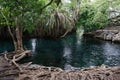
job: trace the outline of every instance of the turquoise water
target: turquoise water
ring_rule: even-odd
[[[97,66],[104,64],[111,66],[116,66],[120,65],[120,44],[118,43],[114,43],[106,41],[103,41],[91,38],[79,37],[74,34],[71,34],[63,38],[59,39],[46,39],[48,38],[42,39],[35,38],[29,39],[25,39],[24,42],[24,47],[28,49],[31,49],[32,51],[33,52],[31,57],[27,58],[26,58],[21,62],[26,62],[31,61],[35,64],[39,64],[47,66],[53,66],[60,67],[64,69],[72,69],[84,67]],[[0,40],[0,52],[8,51],[12,51],[13,50],[12,46],[13,48],[12,42],[11,42],[8,40],[3,40],[5,41]]]

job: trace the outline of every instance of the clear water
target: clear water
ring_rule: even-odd
[[[24,47],[28,48],[26,49],[31,49],[32,51],[33,52],[31,57],[30,58],[26,58],[21,62],[26,62],[31,61],[35,64],[38,64],[48,66],[53,66],[60,67],[64,69],[74,69],[83,67],[98,66],[104,64],[111,66],[119,66],[120,64],[120,44],[118,43],[112,43],[107,41],[103,41],[91,38],[79,37],[74,34],[72,34],[60,39],[36,39],[38,38],[26,39],[24,41]],[[0,44],[0,52],[8,51],[12,51],[13,49],[12,41],[11,43],[9,40],[3,41],[1,39]]]

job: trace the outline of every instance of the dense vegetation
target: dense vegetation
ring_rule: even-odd
[[[4,27],[7,27],[8,31],[10,34],[13,40],[15,46],[15,50],[23,50],[22,43],[23,32],[25,31],[34,33],[37,35],[41,35],[55,37],[64,37],[67,33],[72,31],[74,29],[84,28],[85,31],[89,31],[98,29],[108,24],[113,17],[116,17],[120,15],[120,1],[118,0],[113,1],[111,0],[33,0],[0,0],[0,29]],[[111,10],[114,10],[114,13],[112,13],[113,11],[111,13]],[[116,15],[111,15],[114,14]]]
[[[120,14],[120,7],[119,9],[120,5],[120,1],[118,0],[113,1],[111,0],[81,0],[80,9],[80,14],[78,16],[78,21],[77,25],[80,27],[83,27],[85,31],[90,31],[98,29],[104,27],[109,25],[107,24],[110,24],[112,18],[116,16],[119,16]]]

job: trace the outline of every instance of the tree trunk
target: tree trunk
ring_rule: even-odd
[[[24,51],[22,41],[22,27],[19,26],[18,22],[18,18],[17,17],[15,18],[16,28],[15,32],[16,36],[15,34],[16,39],[16,43],[18,43],[14,46],[17,46],[15,50],[18,51]]]
[[[15,38],[11,30],[10,26],[8,26],[8,30],[10,34],[10,35],[12,38],[15,50],[16,52],[17,47],[17,43]]]

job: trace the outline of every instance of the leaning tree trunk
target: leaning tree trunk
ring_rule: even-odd
[[[19,26],[18,19],[18,17],[15,17],[15,21],[16,27],[15,34],[14,31],[11,30],[11,25],[10,27],[9,22],[6,16],[1,12],[2,15],[6,21],[9,33],[10,33],[10,35],[12,38],[14,45],[15,51],[24,51],[22,41],[22,30],[23,28]]]

